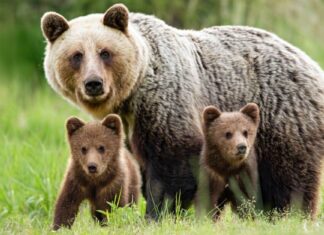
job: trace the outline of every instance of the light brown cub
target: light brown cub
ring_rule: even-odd
[[[77,214],[80,203],[86,199],[90,201],[92,217],[102,223],[106,222],[106,217],[97,210],[110,210],[111,208],[107,202],[114,202],[118,201],[118,206],[123,206],[137,201],[140,193],[141,181],[138,166],[131,154],[124,147],[123,127],[121,120],[118,115],[110,114],[101,122],[95,122],[85,123],[75,117],[68,119],[66,124],[68,140],[70,145],[71,157],[56,204],[53,225],[53,229],[56,230],[62,226],[71,227]]]
[[[233,210],[237,211],[238,207],[243,203],[244,199],[256,199],[257,195],[258,171],[257,166],[257,162],[254,145],[260,119],[259,114],[259,109],[257,105],[253,103],[249,103],[238,112],[222,112],[214,106],[209,106],[204,109],[203,116],[204,144],[201,159],[203,167],[207,170],[209,181],[209,187],[211,204],[216,211],[213,219],[217,219],[226,202],[231,202]]]

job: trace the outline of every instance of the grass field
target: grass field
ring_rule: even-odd
[[[0,89],[0,140],[2,144],[0,150],[0,234],[45,234],[51,232],[50,227],[53,211],[53,206],[68,158],[68,147],[65,141],[65,134],[64,123],[67,117],[74,115],[80,116],[87,121],[91,118],[62,99],[53,92],[44,80],[39,84],[23,82],[27,78],[24,73],[15,73],[5,85],[1,82]],[[68,233],[73,234],[99,234],[103,233],[116,234],[212,234],[216,233],[227,234],[324,234],[324,208],[322,204],[320,218],[314,223],[295,215],[291,215],[271,222],[261,217],[254,220],[241,220],[228,210],[221,221],[214,225],[208,218],[196,219],[193,209],[180,216],[166,216],[160,223],[147,223],[144,219],[145,203],[142,199],[137,208],[126,208],[117,210],[109,216],[109,226],[102,228],[91,220],[87,203],[83,204],[81,210],[72,230],[61,230],[62,234]],[[0,81],[4,81],[4,75],[1,76]]]

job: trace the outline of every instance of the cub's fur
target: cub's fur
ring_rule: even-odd
[[[77,214],[80,203],[86,199],[90,202],[92,216],[101,223],[106,222],[106,217],[97,210],[106,211],[111,209],[107,202],[115,202],[121,207],[137,201],[139,196],[141,183],[138,166],[131,154],[123,147],[123,129],[121,121],[117,115],[111,114],[106,117],[102,122],[92,122],[86,124],[77,118],[73,117],[69,119],[66,124],[68,140],[70,144],[71,156],[62,187],[56,202],[53,226],[54,231],[58,229],[62,226],[71,227]]]
[[[231,202],[235,212],[241,204],[247,199],[253,201],[257,200],[258,178],[257,160],[254,145],[260,119],[258,105],[251,103],[245,106],[238,112],[222,112],[214,106],[210,106],[204,109],[203,116],[204,143],[201,158],[202,165],[207,171],[209,182],[209,187],[211,204],[216,210],[213,218],[218,217],[220,211],[224,206],[226,202]]]

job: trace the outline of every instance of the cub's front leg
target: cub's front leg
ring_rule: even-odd
[[[209,179],[209,184],[210,198],[212,209],[212,217],[214,221],[217,221],[220,217],[221,213],[223,210],[225,206],[229,201],[229,191],[225,184],[225,182],[220,178],[215,178],[213,177]]]
[[[101,189],[96,192],[96,197],[91,199],[90,201],[91,205],[91,210],[92,218],[96,221],[102,226],[106,225],[107,221],[107,217],[105,213],[101,213],[104,212],[111,212],[111,203],[112,203],[118,207],[123,207],[127,205],[127,196],[125,192],[126,191],[122,189],[122,186],[117,186],[114,188],[107,188]]]
[[[55,208],[53,226],[53,230],[58,230],[61,226],[70,228],[72,225],[78,212],[79,207],[84,198],[84,194],[80,187],[75,180],[69,178],[69,173],[64,182],[56,203]]]
[[[257,176],[257,172],[252,172],[256,170],[248,168],[248,169],[241,172],[236,176],[230,177],[229,182],[229,187],[232,196],[229,199],[232,205],[232,210],[239,214],[240,217],[250,216],[254,217],[255,210],[262,208],[262,202],[260,192],[259,192],[257,183],[258,181]]]

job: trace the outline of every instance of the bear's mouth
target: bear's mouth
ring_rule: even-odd
[[[240,161],[241,161],[245,159],[246,159],[247,155],[248,154],[244,154],[237,152],[239,153],[235,153],[237,154],[235,155],[237,160]]]
[[[77,91],[77,97],[79,101],[87,105],[92,106],[98,106],[108,101],[112,95],[112,92],[106,92],[100,95],[96,96],[90,96],[85,94],[81,91]]]
[[[94,171],[94,172],[89,170],[85,170],[87,171],[85,172],[87,176],[94,179],[100,176],[101,175],[99,171]]]

